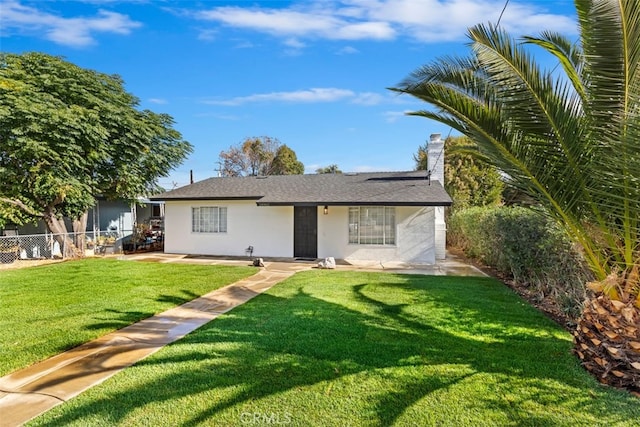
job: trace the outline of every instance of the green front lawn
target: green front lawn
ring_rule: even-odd
[[[520,299],[506,287],[493,279],[464,277],[432,277],[318,270],[299,273],[263,294],[83,394],[34,420],[32,425],[128,425],[224,426],[247,425],[343,426],[435,425],[444,426],[640,426],[640,400],[626,393],[601,386],[582,369],[571,354],[571,336]]]
[[[202,266],[132,262],[96,258],[17,270],[0,271],[0,375],[4,375],[155,314],[255,273],[256,269],[248,267]]]

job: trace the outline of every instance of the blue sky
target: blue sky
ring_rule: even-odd
[[[178,1],[147,0],[131,1],[104,0],[48,1],[0,0],[0,50],[15,53],[38,51],[61,56],[82,67],[122,76],[127,90],[140,98],[140,107],[174,116],[176,129],[194,146],[194,153],[161,184],[167,189],[188,184],[190,169],[198,181],[215,175],[219,153],[251,136],[273,136],[294,150],[310,174],[318,167],[336,164],[345,171],[413,170],[413,155],[432,133],[449,134],[449,127],[404,113],[428,107],[409,97],[394,95],[385,88],[396,85],[414,69],[445,55],[466,53],[466,28],[480,22],[497,22],[506,0],[390,0],[224,1],[220,0]],[[509,0],[500,24],[515,34],[537,34],[542,30],[556,30],[568,35],[576,35],[575,11],[571,0]]]

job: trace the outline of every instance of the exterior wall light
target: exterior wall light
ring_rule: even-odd
[[[323,211],[324,215],[328,215],[328,207],[329,206],[325,205]]]

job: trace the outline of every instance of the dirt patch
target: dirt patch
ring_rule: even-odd
[[[158,263],[167,261],[167,258],[155,257],[141,257],[137,259],[137,261],[146,262],[156,262]]]
[[[11,263],[0,263],[0,270],[11,270],[32,267],[62,262],[65,260],[59,259],[43,259],[41,260],[18,260]]]

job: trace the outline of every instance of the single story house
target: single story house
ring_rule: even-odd
[[[211,178],[151,197],[151,201],[165,201],[165,252],[170,253],[227,256],[245,256],[252,247],[254,257],[280,257],[314,259],[330,257],[352,261],[398,262],[418,264],[431,264],[445,256],[446,228],[444,222],[444,208],[452,203],[442,184],[442,166],[431,165],[431,176],[425,171],[265,176]],[[428,149],[437,152],[429,157],[442,162],[442,141],[438,138]]]

